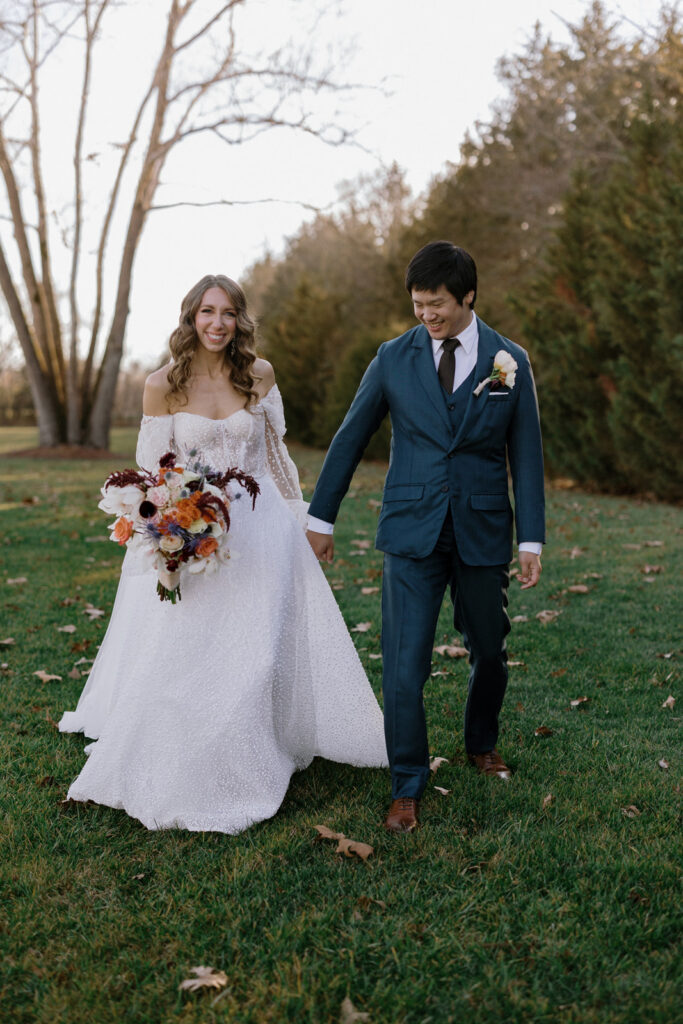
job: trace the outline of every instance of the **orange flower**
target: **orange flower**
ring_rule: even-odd
[[[116,522],[113,529],[113,537],[121,545],[125,545],[132,535],[133,531],[133,523],[124,517],[120,517]]]
[[[179,526],[187,529],[198,517],[197,508],[197,503],[200,495],[196,494],[188,498],[180,500],[177,504],[173,514],[175,519]]]
[[[218,547],[218,543],[216,539],[212,537],[202,538],[195,551],[198,556],[203,558],[208,556],[214,552]]]

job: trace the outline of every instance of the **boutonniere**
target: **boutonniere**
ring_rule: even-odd
[[[479,383],[473,392],[475,396],[479,395],[487,384],[499,383],[502,385],[511,389],[514,386],[517,364],[513,357],[506,350],[499,350],[494,358],[494,362],[492,371],[490,375]]]

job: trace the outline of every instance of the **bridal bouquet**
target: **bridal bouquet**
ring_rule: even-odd
[[[180,575],[183,570],[193,573],[214,570],[228,559],[227,535],[230,527],[230,495],[226,487],[232,480],[242,485],[251,497],[253,509],[260,488],[255,479],[235,468],[220,473],[196,462],[185,467],[176,464],[176,455],[170,452],[162,456],[156,471],[128,469],[111,473],[101,489],[102,499],[97,507],[118,517],[110,527],[112,540],[122,545],[145,547],[154,558],[157,575],[157,592],[161,600],[181,600]]]

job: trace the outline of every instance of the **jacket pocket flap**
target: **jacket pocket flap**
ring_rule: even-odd
[[[399,500],[418,500],[422,498],[424,490],[424,485],[417,485],[400,484],[387,486],[384,491],[383,498],[384,502]]]
[[[473,509],[482,510],[508,510],[509,501],[507,493],[500,493],[498,494],[485,494],[471,495],[470,500],[470,504]]]

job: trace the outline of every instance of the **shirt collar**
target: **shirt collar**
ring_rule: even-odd
[[[470,353],[478,341],[478,327],[477,316],[473,313],[471,321],[465,329],[456,335],[466,353]],[[443,348],[443,339],[431,339],[434,356],[436,357]]]

